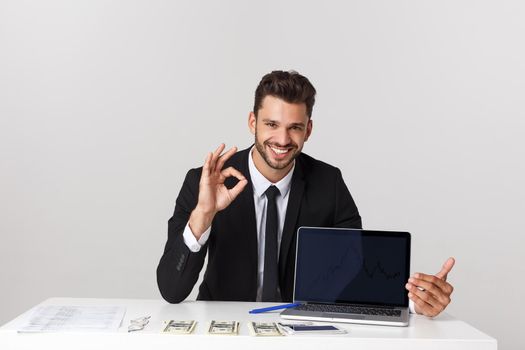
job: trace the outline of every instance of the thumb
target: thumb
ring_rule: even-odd
[[[452,257],[451,257],[446,260],[441,269],[435,276],[446,281],[448,273],[451,271],[455,263],[455,259]]]

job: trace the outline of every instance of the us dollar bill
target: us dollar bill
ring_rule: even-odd
[[[210,326],[208,332],[209,334],[224,335],[236,335],[238,334],[239,326],[239,322],[237,321],[218,321],[215,320],[211,321]]]
[[[284,335],[281,330],[277,324],[278,323],[270,322],[248,322],[248,327],[250,331],[250,334],[254,336],[280,336]]]
[[[162,332],[162,333],[179,334],[191,334],[193,331],[195,327],[196,323],[196,321],[192,320],[188,321],[184,321],[168,320],[170,321],[166,321],[166,325]]]

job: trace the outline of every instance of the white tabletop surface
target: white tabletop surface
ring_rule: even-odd
[[[107,305],[125,306],[127,310],[122,325],[116,333],[49,333],[27,334],[17,333],[17,329],[28,319],[32,309],[26,312],[0,328],[0,349],[101,349],[108,348],[131,349],[170,348],[184,346],[200,349],[206,347],[236,349],[265,349],[271,347],[272,349],[299,347],[303,350],[327,347],[334,349],[423,349],[497,349],[497,341],[466,323],[456,319],[448,314],[443,314],[433,319],[418,315],[411,315],[409,327],[376,326],[338,323],[339,327],[346,329],[349,333],[342,335],[298,335],[282,337],[250,337],[247,325],[247,321],[268,322],[280,321],[279,311],[260,314],[248,314],[249,309],[276,305],[272,303],[238,302],[219,302],[187,301],[180,304],[169,304],[162,300],[107,299],[52,298],[38,305],[102,306]],[[240,322],[239,336],[207,335],[207,329],[211,320],[235,320]],[[164,321],[169,319],[180,320],[194,320],[198,322],[192,335],[161,334]],[[128,320],[142,316],[151,316],[150,322],[143,331],[127,333]]]

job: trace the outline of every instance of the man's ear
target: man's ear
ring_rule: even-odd
[[[307,125],[306,130],[305,143],[308,140],[312,132],[313,127],[313,123],[311,119],[309,119]]]
[[[254,113],[255,112],[250,112],[249,115],[248,121],[248,125],[250,129],[250,132],[254,135],[255,135],[256,125],[256,117]]]

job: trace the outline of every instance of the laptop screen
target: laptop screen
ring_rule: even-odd
[[[410,234],[406,232],[395,232],[329,228],[319,228],[301,227],[298,231],[294,301],[303,302],[364,304],[394,306],[408,306],[408,293],[405,286],[409,277],[410,261]]]

